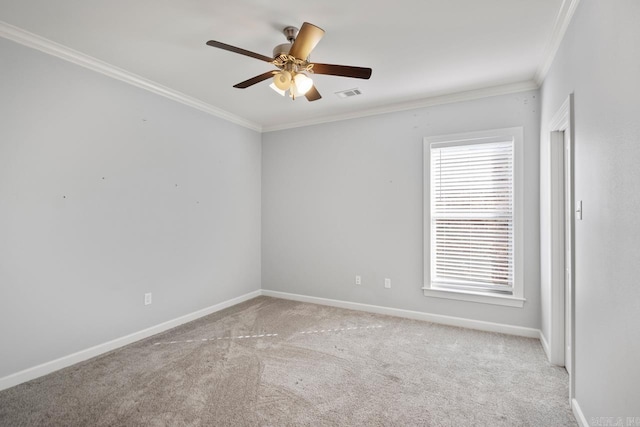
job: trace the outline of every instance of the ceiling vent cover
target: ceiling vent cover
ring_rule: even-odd
[[[358,89],[356,88],[352,89],[351,89],[338,92],[335,93],[338,97],[343,98],[347,98],[360,95],[363,93]]]

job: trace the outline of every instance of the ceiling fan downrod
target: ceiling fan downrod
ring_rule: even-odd
[[[292,45],[295,40],[298,34],[299,30],[298,28],[292,26],[288,26],[283,29],[283,33],[288,41],[289,41]]]

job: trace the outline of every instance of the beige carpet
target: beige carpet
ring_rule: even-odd
[[[264,297],[260,297],[85,362],[0,392],[0,426],[459,426],[577,426],[568,405],[568,377],[565,370],[549,365],[538,340],[475,331],[411,320]]]

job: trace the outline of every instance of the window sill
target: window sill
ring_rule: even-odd
[[[460,300],[488,304],[507,306],[522,308],[526,299],[507,295],[490,295],[483,293],[468,291],[437,289],[424,287],[426,288],[422,288],[425,296],[431,297]]]

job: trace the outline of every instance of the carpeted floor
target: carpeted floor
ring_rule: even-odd
[[[260,297],[104,355],[0,392],[0,426],[379,426],[576,426],[568,404],[568,377],[564,369],[549,365],[538,340],[488,333],[342,309],[264,297]]]

